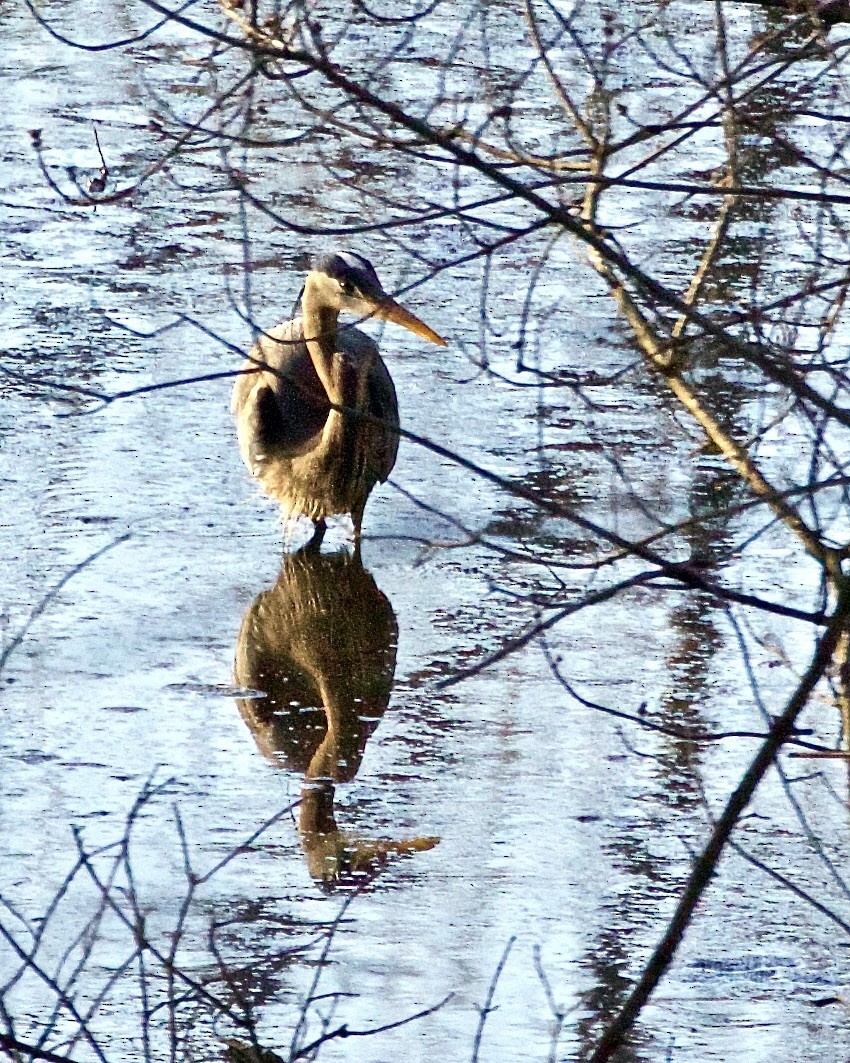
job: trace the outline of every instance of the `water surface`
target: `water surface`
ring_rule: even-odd
[[[621,1002],[662,931],[709,824],[755,748],[745,740],[700,744],[686,733],[763,729],[730,619],[710,600],[645,586],[563,622],[500,662],[448,688],[439,685],[524,630],[538,614],[535,595],[573,595],[615,577],[516,562],[480,544],[469,545],[439,511],[506,548],[573,562],[593,555],[585,534],[404,439],[393,481],[377,490],[367,510],[362,567],[349,556],[284,562],[275,508],[261,499],[238,458],[225,380],[152,393],[87,413],[84,399],[0,379],[1,646],[28,630],[3,667],[0,808],[3,896],[31,919],[43,913],[75,858],[72,824],[91,848],[121,836],[123,819],[147,779],[163,786],[134,827],[134,869],[148,933],[166,948],[186,887],[176,806],[195,869],[211,868],[278,811],[303,800],[197,891],[178,960],[223,993],[207,929],[256,1015],[261,1042],[284,1055],[315,969],[317,930],[337,918],[358,852],[368,881],[337,928],[321,990],[340,995],[335,1015],[356,1030],[397,1020],[453,996],[441,1010],[386,1034],[327,1043],[322,1059],[466,1059],[499,958],[513,937],[482,1040],[480,1059],[548,1058],[554,1019],[534,962],[535,948],[565,1021],[555,1058],[583,1058]],[[237,367],[235,352],[188,327],[147,335],[185,313],[244,350],[252,336],[229,302],[243,299],[264,326],[288,316],[300,287],[298,256],[317,247],[252,213],[244,226],[214,150],[187,154],[130,201],[93,210],[64,206],[40,176],[26,130],[41,128],[48,165],[98,172],[93,121],[115,178],[133,175],[161,148],[151,117],[200,113],[209,87],[199,64],[209,48],[174,28],[127,49],[90,55],[59,46],[22,10],[6,10],[1,48],[3,183],[0,325],[6,367],[108,392]],[[666,522],[734,502],[736,490],[718,458],[702,453],[657,386],[633,372],[586,404],[570,390],[516,388],[473,371],[466,353],[486,349],[495,369],[511,370],[527,272],[546,242],[540,236],[499,265],[489,332],[479,325],[480,264],[457,266],[408,294],[410,307],[453,341],[445,353],[388,327],[381,344],[398,389],[404,424],[498,473],[516,478],[626,536],[652,531],[647,509]],[[850,979],[850,958],[832,926],[738,856],[729,854],[624,1060],[833,1060],[846,1053],[843,1009],[816,1006]],[[765,784],[740,832],[741,843],[827,903],[846,906],[846,780],[841,765],[785,760],[788,778]],[[301,218],[352,222],[373,208],[330,176],[369,172],[373,191],[397,196],[406,174],[329,137],[285,152],[259,148],[247,158],[256,195]],[[559,244],[539,297],[558,306],[537,324],[541,364],[609,374],[636,359],[626,331],[575,249]],[[760,562],[739,568],[729,546],[752,531],[745,518],[718,517],[683,540],[751,591],[805,601],[817,580],[779,529],[760,539]],[[811,634],[787,621],[756,619],[753,664],[768,711],[777,712],[794,683],[769,646],[804,661]],[[114,989],[93,1023],[113,1057],[143,1058],[136,990]],[[373,259],[389,289],[418,276],[413,233],[397,242],[372,234],[346,243]],[[177,1032],[195,1059],[218,1059],[233,1027],[196,1006],[177,1010]],[[61,21],[67,31],[89,24],[110,38],[150,23],[142,8],[79,3]],[[129,949],[125,928],[108,918],[77,989],[89,1001]],[[50,1012],[50,993],[28,979],[9,995],[21,1038],[36,1036]],[[83,885],[71,891],[45,950],[55,963],[97,898]],[[321,784],[322,696],[339,707],[341,744],[327,752],[335,785]],[[677,738],[627,725],[574,699],[558,676],[590,702],[684,728]],[[304,116],[281,102],[253,118],[263,136],[288,137]],[[464,14],[441,6],[416,39],[418,49],[453,38]],[[511,11],[491,4],[494,68],[517,46]],[[458,226],[431,225],[424,237],[427,254],[451,258],[466,246]],[[703,231],[685,211],[665,219],[671,262]],[[413,99],[430,89],[425,66],[385,75]],[[805,721],[832,742],[837,722],[815,707]],[[659,209],[636,196],[622,205],[621,223]],[[451,75],[476,85],[474,49]],[[77,565],[113,545],[74,574],[37,616],[40,603]],[[775,444],[776,463],[796,461],[794,439]],[[346,550],[345,527],[331,533],[328,550]],[[732,416],[744,428],[756,414],[740,402]],[[801,827],[802,816],[823,843],[820,856]],[[264,602],[267,618],[245,642]]]

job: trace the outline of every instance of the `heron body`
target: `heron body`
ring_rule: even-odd
[[[259,339],[235,384],[232,403],[243,460],[264,491],[280,504],[283,518],[305,515],[315,522],[320,536],[326,516],[351,512],[358,537],[366,502],[376,483],[385,481],[394,466],[398,447],[398,405],[393,381],[373,339],[352,326],[338,327],[339,312],[349,310],[361,317],[376,316],[395,322],[442,346],[445,341],[385,293],[369,261],[346,252],[320,258],[308,275],[302,295],[302,315],[281,324]]]
[[[337,513],[360,513],[374,485],[387,479],[395,463],[398,446],[398,405],[393,381],[371,338],[352,327],[339,335],[330,368],[336,379],[339,405],[367,413],[385,423],[355,419],[331,407],[304,340],[304,321],[299,317],[273,328],[255,347],[251,357],[276,371],[244,372],[237,380],[233,398],[241,453],[248,468],[267,494],[280,503],[283,517],[305,515],[315,522]]]

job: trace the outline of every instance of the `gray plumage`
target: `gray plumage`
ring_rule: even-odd
[[[375,484],[386,480],[395,464],[399,435],[386,427],[332,410],[305,343],[302,318],[298,317],[273,328],[255,347],[250,356],[276,371],[242,372],[234,388],[232,408],[237,418],[238,441],[244,462],[266,493],[280,503],[283,517],[305,515],[315,522],[336,513],[359,514]],[[335,369],[339,376],[364,377],[364,401],[347,394],[352,406],[393,427],[399,427],[398,403],[392,379],[371,338],[361,331],[351,327],[338,333],[334,355]]]
[[[373,340],[356,327],[338,327],[338,314],[346,309],[361,317],[376,316],[398,323],[441,346],[445,341],[385,293],[370,263],[360,256],[348,252],[325,256],[315,262],[303,289],[301,315],[272,329],[258,341],[235,384],[232,403],[243,460],[267,494],[279,502],[283,517],[305,515],[317,523],[320,538],[326,516],[351,512],[358,537],[366,501],[376,483],[385,481],[394,466],[398,448],[398,406],[394,384]]]

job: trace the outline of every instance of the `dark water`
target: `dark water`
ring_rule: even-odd
[[[0,587],[0,646],[9,645],[53,587],[100,548],[115,545],[73,575],[31,624],[1,673],[0,853],[2,894],[31,919],[43,912],[74,859],[73,824],[92,847],[120,836],[124,816],[147,778],[165,785],[134,828],[134,866],[148,933],[166,944],[186,885],[173,805],[178,805],[195,868],[210,868],[278,810],[303,801],[198,891],[179,957],[191,971],[214,975],[206,928],[217,921],[221,948],[257,1013],[262,1043],[285,1053],[317,952],[288,954],[338,914],[352,870],[371,879],[338,928],[321,987],[340,994],[336,1016],[357,1029],[388,1022],[455,995],[439,1012],[383,1035],[326,1044],[322,1059],[466,1059],[499,957],[514,936],[481,1045],[481,1059],[548,1058],[553,1018],[533,957],[536,945],[564,1023],[556,1058],[582,1058],[658,939],[709,823],[754,749],[742,740],[702,744],[625,725],[571,698],[557,672],[587,700],[696,732],[763,728],[730,620],[709,601],[644,587],[562,623],[506,660],[449,688],[438,683],[481,659],[537,616],[534,594],[599,587],[582,571],[512,562],[480,544],[461,548],[458,529],[412,503],[410,494],[506,547],[572,561],[590,556],[583,534],[404,440],[393,480],[375,493],[367,511],[362,567],[347,556],[282,563],[280,526],[238,461],[225,380],[130,399],[81,417],[82,400],[0,378]],[[235,353],[187,327],[143,337],[185,313],[244,349],[251,335],[227,302],[245,295],[243,259],[250,256],[250,308],[264,325],[288,316],[300,286],[295,257],[316,247],[252,215],[248,250],[233,195],[220,189],[217,151],[190,154],[128,202],[95,210],[65,207],[42,181],[26,130],[41,128],[48,165],[97,173],[93,120],[115,178],[131,177],[162,148],[150,115],[199,114],[206,104],[202,45],[176,29],[125,50],[88,56],[53,43],[22,9],[1,8],[2,166],[0,327],[4,367],[109,392],[237,366]],[[461,266],[412,291],[408,304],[453,341],[445,353],[389,328],[382,339],[406,425],[504,475],[514,476],[627,536],[651,530],[631,491],[666,522],[736,496],[718,459],[700,453],[659,392],[633,373],[586,405],[569,392],[513,388],[474,373],[462,347],[479,350],[479,266]],[[850,980],[850,956],[836,929],[734,853],[725,860],[680,954],[622,1060],[832,1060],[847,1054],[843,1008],[813,1006]],[[785,760],[789,781],[765,784],[740,832],[741,844],[839,911],[845,903],[846,779],[840,763]],[[610,373],[636,357],[609,303],[573,248],[562,244],[543,295],[559,303],[538,341],[542,364]],[[332,184],[309,144],[280,157],[266,148],[250,158],[256,193],[312,218],[361,218],[359,197]],[[496,368],[509,371],[528,262],[540,253],[542,238],[502,267],[487,350]],[[747,589],[804,599],[817,580],[779,531],[761,540],[761,562],[746,569]],[[772,619],[755,630],[772,642],[753,656],[762,695],[776,712],[793,684],[770,647],[779,643],[798,664],[809,650],[809,633]],[[115,989],[94,1025],[121,1059],[141,1057],[135,992]],[[150,22],[142,9],[51,5],[62,28],[118,37]],[[129,949],[124,928],[108,918],[78,991],[88,1000]],[[389,289],[413,276],[409,246],[372,236],[345,242],[374,259]],[[179,1015],[194,1058],[218,1058],[229,1027],[195,1008]],[[44,950],[55,961],[96,903],[91,890],[74,888]],[[746,531],[746,520],[707,522],[685,545],[714,555],[737,578],[727,545]],[[49,993],[28,981],[9,996],[23,1038],[47,1016]],[[493,4],[494,64],[511,61],[510,11]],[[685,253],[699,226],[691,217],[671,215],[666,254]],[[463,248],[463,235],[449,226],[430,227],[427,251],[448,257]],[[347,145],[322,144],[323,159],[353,172],[370,161]],[[263,134],[285,136],[294,128],[285,106],[256,121]],[[439,9],[428,31],[438,41],[456,32],[464,13]],[[407,175],[391,167],[372,170],[376,188],[395,195]],[[806,720],[830,741],[837,722],[819,705]],[[636,198],[623,206],[621,222],[650,215],[657,206]],[[797,461],[794,439],[772,443],[777,464]],[[319,704],[337,712],[336,742],[327,744]],[[429,90],[420,70],[406,86],[413,95]],[[806,839],[800,817],[823,842],[821,853]],[[345,528],[330,533],[329,548],[344,548]],[[774,588],[776,570],[793,571],[786,587]]]

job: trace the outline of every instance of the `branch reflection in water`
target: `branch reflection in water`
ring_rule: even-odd
[[[237,698],[238,707],[262,754],[279,765],[304,774],[297,827],[310,874],[325,890],[362,885],[377,875],[392,855],[431,850],[440,839],[426,835],[397,841],[356,837],[337,828],[334,810],[335,783],[352,781],[360,767],[366,743],[388,705],[395,671],[398,628],[393,608],[357,556],[344,552],[322,554],[316,548],[285,555],[276,585],[258,595],[243,618],[236,649],[235,681],[259,696]]]

